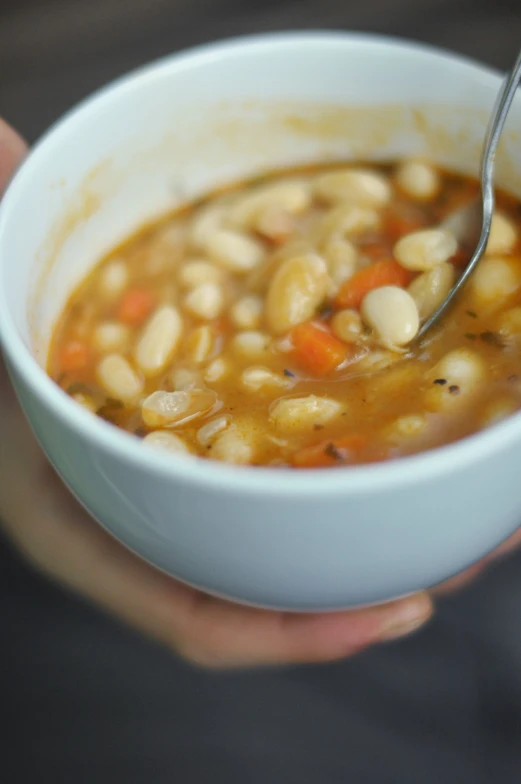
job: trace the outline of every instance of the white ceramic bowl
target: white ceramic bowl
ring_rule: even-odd
[[[244,468],[164,456],[82,410],[53,384],[42,369],[52,328],[70,292],[101,254],[150,218],[225,181],[281,165],[341,158],[391,158],[406,154],[422,154],[464,172],[476,173],[484,124],[500,82],[498,74],[462,58],[411,43],[361,35],[320,33],[267,35],[207,46],[154,63],[100,91],[60,121],[37,145],[13,181],[2,204],[0,219],[0,336],[13,380],[26,415],[52,464],[86,509],[123,543],[159,568],[208,591],[257,605],[297,609],[332,609],[384,600],[435,584],[474,562],[515,530],[521,518],[521,416],[461,442],[420,456],[378,466],[310,473]],[[498,181],[521,196],[521,146],[519,134],[508,129],[499,160]],[[521,127],[521,102],[514,104],[509,128]]]

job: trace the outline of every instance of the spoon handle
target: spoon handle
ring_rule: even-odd
[[[482,230],[477,246],[464,272],[445,300],[422,326],[417,336],[418,339],[422,337],[446,310],[473,271],[485,251],[489,238],[495,201],[493,178],[494,172],[496,150],[513,100],[521,79],[521,50],[512,69],[505,77],[501,88],[497,96],[486,131],[481,161],[480,173],[482,201]]]
[[[513,100],[521,78],[521,50],[511,71],[505,76],[502,88],[497,97],[489,122],[486,133],[481,163],[481,177],[483,208],[483,227],[482,232],[475,256],[483,241],[483,252],[488,240],[494,207],[495,199],[493,180],[496,150]],[[468,267],[470,273],[478,260],[472,259]],[[468,277],[466,271],[464,277]]]

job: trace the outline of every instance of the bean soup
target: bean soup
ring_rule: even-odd
[[[444,225],[444,219],[478,194],[478,182],[414,160],[388,165],[341,165],[278,173],[219,191],[133,236],[101,262],[68,302],[51,344],[48,370],[61,388],[89,411],[161,450],[241,464],[295,468],[336,467],[391,459],[450,443],[489,426],[521,409],[521,204],[500,192],[487,252],[449,316],[421,344],[413,341],[420,327],[442,301],[469,260],[472,248],[459,247],[455,237]]]

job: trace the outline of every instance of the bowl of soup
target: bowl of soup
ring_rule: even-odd
[[[295,33],[253,37],[205,46],[152,64],[104,88],[60,120],[35,147],[11,183],[0,209],[0,337],[13,384],[37,439],[65,484],[95,519],[128,548],[168,574],[213,594],[268,608],[328,610],[384,601],[435,585],[475,562],[513,533],[519,523],[521,506],[521,203],[521,102],[515,102],[497,159],[497,205],[486,255],[447,318],[422,341],[415,340],[420,328],[464,270],[472,249],[459,245],[449,218],[480,193],[476,179],[484,131],[501,76],[467,59],[409,42],[349,33]]]

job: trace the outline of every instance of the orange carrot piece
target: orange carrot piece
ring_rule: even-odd
[[[291,337],[298,363],[314,375],[320,377],[329,374],[345,360],[350,352],[348,346],[325,330],[311,322],[307,322],[295,326],[291,332]]]
[[[76,340],[70,340],[64,344],[59,353],[59,361],[61,372],[72,372],[84,369],[88,363],[90,355],[88,348],[83,342]]]
[[[384,259],[364,268],[359,270],[343,284],[338,293],[335,302],[336,306],[340,308],[359,308],[365,296],[374,289],[384,286],[393,286],[406,287],[412,278],[411,273],[402,267],[393,259]]]
[[[123,296],[118,306],[117,315],[120,320],[129,325],[137,325],[143,322],[149,315],[155,303],[154,297],[151,292],[143,289],[129,289]]]
[[[327,440],[311,446],[300,449],[292,456],[292,463],[295,467],[304,468],[315,468],[337,466],[348,463],[356,463],[358,454],[364,449],[368,442],[368,437],[358,434],[354,434],[333,440]]]

